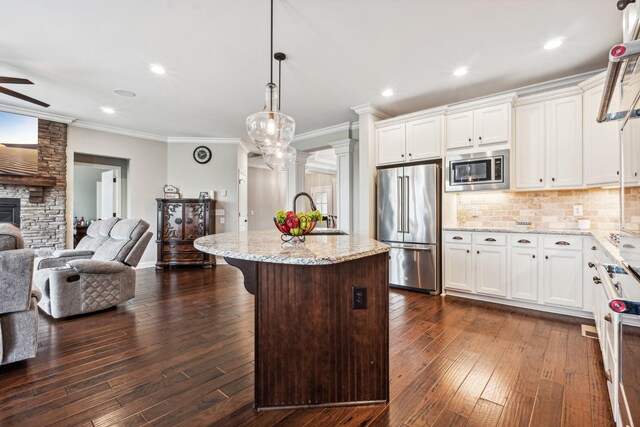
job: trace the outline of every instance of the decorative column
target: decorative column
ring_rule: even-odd
[[[375,237],[376,212],[375,199],[375,184],[377,156],[375,122],[390,117],[386,114],[376,109],[369,104],[365,104],[351,108],[355,113],[359,115],[359,138],[357,146],[358,164],[358,186],[355,192],[354,203],[358,205],[357,218],[354,218],[354,223],[353,232],[360,234]]]
[[[336,199],[337,203],[337,228],[348,233],[352,233],[353,229],[352,208],[352,200],[353,194],[352,187],[353,183],[352,176],[352,168],[354,144],[352,139],[347,139],[330,144],[334,149],[337,159],[337,182],[336,189],[337,195]]]
[[[297,193],[305,191],[305,168],[307,161],[311,154],[303,151],[297,151],[296,158],[293,164],[288,168],[288,186],[286,211],[292,207],[293,199]],[[297,210],[302,210],[301,208]]]

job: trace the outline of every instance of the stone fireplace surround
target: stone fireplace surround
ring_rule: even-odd
[[[56,186],[44,188],[44,198],[42,203],[29,203],[29,191],[27,185],[0,184],[0,199],[20,199],[20,224],[26,246],[35,249],[41,248],[64,249],[66,242],[66,225],[65,221],[66,201],[66,190],[67,186],[66,177],[67,159],[66,155],[67,139],[67,124],[38,119],[38,177],[56,177]]]

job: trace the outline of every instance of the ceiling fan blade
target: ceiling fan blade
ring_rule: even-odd
[[[11,90],[0,86],[0,92],[13,97],[44,107],[49,107],[50,105],[43,102],[27,96]]]
[[[4,77],[0,76],[0,83],[11,84],[34,84],[30,80],[22,78]]]

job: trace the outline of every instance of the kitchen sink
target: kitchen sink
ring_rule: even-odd
[[[337,229],[332,229],[323,228],[319,229],[315,229],[308,235],[348,235],[348,233],[342,231]]]

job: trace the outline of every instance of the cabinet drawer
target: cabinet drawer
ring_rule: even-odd
[[[448,231],[444,233],[444,238],[445,242],[452,243],[471,243],[471,232]]]
[[[576,236],[556,235],[558,236],[550,236],[544,237],[544,248],[550,249],[569,250],[582,251],[582,237]]]
[[[479,245],[506,246],[507,235],[503,233],[475,233],[475,243]]]
[[[200,252],[194,252],[190,253],[184,252],[179,252],[171,253],[167,252],[162,254],[163,261],[203,261],[205,253]]]
[[[510,236],[511,238],[511,247],[520,247],[533,248],[537,247],[538,243],[538,237],[534,235],[526,234],[515,234]]]
[[[163,252],[175,253],[176,252],[198,252],[198,250],[194,247],[193,243],[171,243],[163,245]]]

